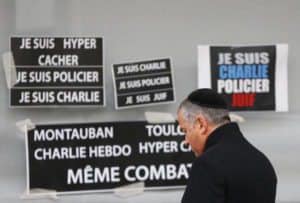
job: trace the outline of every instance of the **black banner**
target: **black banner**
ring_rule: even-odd
[[[276,50],[276,46],[255,46],[231,47],[233,46],[225,47],[220,47],[214,46],[210,47],[211,79],[211,87],[219,93],[223,94],[226,98],[230,106],[230,110],[275,110],[275,72]]]
[[[26,106],[35,106],[79,106],[83,105],[87,106],[92,105],[103,106],[105,103],[104,99],[103,66],[103,46],[102,38],[84,37],[12,37],[10,40],[10,45],[13,57],[13,63],[16,69],[16,84],[11,88],[10,105],[19,107]],[[58,97],[53,96],[54,99],[44,100],[43,97],[36,97],[41,101],[31,102],[35,100],[24,100],[20,99],[22,95],[29,91],[28,87],[32,88],[31,92],[43,92],[43,94],[53,95],[53,92],[68,91],[71,87],[73,92],[79,92],[85,90],[88,92],[94,92],[90,90],[94,87],[94,91],[102,94],[94,98],[97,100],[92,100],[85,96],[80,96],[81,100],[73,99],[73,102],[61,102],[56,100]]]
[[[115,101],[117,109],[141,106],[152,104],[167,103],[175,101],[175,93],[172,75],[171,63],[170,59],[156,59],[158,60],[144,61],[132,63],[117,64],[113,65],[113,74],[115,86]]]
[[[164,187],[169,188],[185,185],[190,167],[194,157],[189,147],[184,144],[184,135],[181,131],[177,123],[152,124],[142,121],[138,122],[119,122],[75,124],[45,125],[36,125],[34,129],[27,131],[27,155],[28,159],[27,166],[28,173],[29,189],[39,188],[55,190],[59,193],[74,192],[81,192],[95,190],[111,190],[118,187],[137,182],[144,182],[146,188]]]

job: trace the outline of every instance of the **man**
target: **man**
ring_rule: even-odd
[[[222,96],[209,89],[200,89],[191,93],[181,104],[178,110],[178,121],[180,126],[185,133],[185,142],[190,145],[196,157],[190,172],[189,180],[182,199],[182,203],[275,203],[277,178],[274,170],[271,164],[264,154],[259,151],[246,140],[236,123],[230,122],[226,103]]]

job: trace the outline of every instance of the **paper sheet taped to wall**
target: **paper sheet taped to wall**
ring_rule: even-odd
[[[227,99],[230,109],[235,111],[248,110],[248,111],[259,110],[288,111],[288,99],[287,76],[287,67],[288,45],[284,44],[276,44],[278,45],[244,46],[198,46],[198,88],[211,88],[221,94]]]
[[[11,89],[10,93],[10,105],[13,107],[33,107],[74,106],[104,106],[105,102],[103,64],[103,55],[102,38],[88,37],[12,37],[10,41],[10,45],[14,63],[16,78],[16,82]]]

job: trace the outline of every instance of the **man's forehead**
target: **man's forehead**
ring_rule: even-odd
[[[183,112],[182,109],[179,109],[177,112],[177,118],[182,117],[183,116]]]
[[[186,120],[183,114],[184,113],[181,109],[180,111],[178,111],[177,115],[177,119],[178,121],[181,125],[185,124]]]

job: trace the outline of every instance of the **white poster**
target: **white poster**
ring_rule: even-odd
[[[211,88],[224,96],[228,103],[230,110],[237,111],[258,111],[265,110],[281,112],[288,111],[288,98],[287,75],[288,44],[278,44],[277,45],[229,46],[216,46],[202,45],[198,46],[198,88]]]

